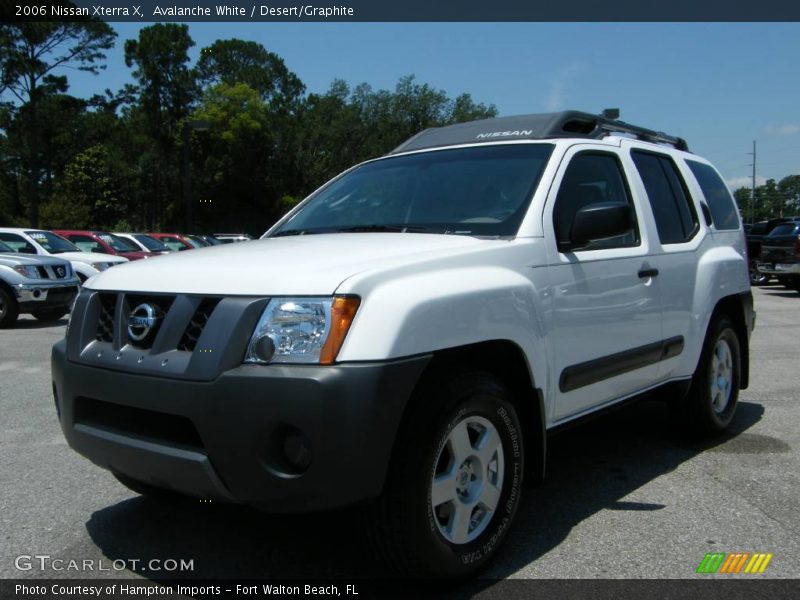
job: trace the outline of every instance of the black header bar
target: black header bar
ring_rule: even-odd
[[[494,0],[232,0],[226,1],[190,0],[2,0],[2,21],[31,20],[80,20],[88,17],[116,22],[404,22],[659,22],[667,21],[698,22],[800,21],[800,3],[795,0],[760,0],[756,2],[737,2],[730,0],[671,0],[667,2],[648,2],[640,0],[614,0],[603,2],[595,0]]]

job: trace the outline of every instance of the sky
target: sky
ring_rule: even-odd
[[[574,109],[596,112],[608,107],[619,107],[624,121],[686,138],[691,150],[713,161],[733,188],[750,184],[753,140],[757,141],[757,184],[800,172],[800,23],[577,23],[190,23],[189,31],[196,44],[189,55],[195,62],[201,49],[217,39],[236,38],[256,41],[280,55],[306,85],[309,92],[324,92],[336,77],[355,85],[365,81],[375,89],[392,89],[400,77],[413,73],[422,82],[446,91],[452,97],[468,91],[475,101],[496,105],[501,116]],[[107,70],[96,76],[72,70],[67,71],[73,96],[88,97],[109,87],[114,92],[131,80],[131,70],[124,65],[123,40],[136,37],[144,23],[112,23],[119,35],[115,48],[108,53]]]

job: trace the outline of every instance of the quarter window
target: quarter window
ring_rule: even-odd
[[[621,203],[630,205],[632,214],[634,210],[620,164],[616,156],[612,154],[596,152],[584,152],[574,156],[566,169],[553,209],[553,224],[557,242],[561,244],[570,242],[571,227],[577,212],[585,206],[600,203]],[[589,250],[637,245],[639,240],[634,218],[630,231],[622,235],[594,241],[580,249]]]
[[[689,197],[685,183],[671,158],[667,156],[648,152],[633,151],[632,157],[643,182],[655,219],[660,241],[664,244],[684,243],[694,236],[698,227],[698,219]]]
[[[713,223],[717,230],[739,230],[739,219],[735,204],[728,188],[714,169],[706,164],[688,160],[686,162],[694,175],[705,197],[711,212]]]

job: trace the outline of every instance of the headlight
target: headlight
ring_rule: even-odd
[[[24,277],[31,279],[40,279],[41,276],[35,266],[26,266],[21,265],[13,267],[16,272]]]
[[[343,342],[360,302],[359,298],[350,295],[331,298],[274,298],[267,305],[250,340],[244,362],[261,364],[274,363],[311,363],[330,364],[334,361]]]
[[[109,266],[109,264],[104,262],[99,262],[95,263],[91,263],[91,266],[95,269],[99,271],[103,271],[107,269]]]

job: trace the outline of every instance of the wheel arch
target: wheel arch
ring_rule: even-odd
[[[525,475],[529,482],[538,483],[544,479],[546,460],[546,416],[542,389],[536,387],[533,374],[525,354],[521,347],[512,341],[499,339],[439,350],[435,352],[417,384],[418,389],[441,372],[457,370],[481,371],[490,373],[502,381],[511,391],[511,401],[517,411],[522,428],[523,444],[525,451]]]

